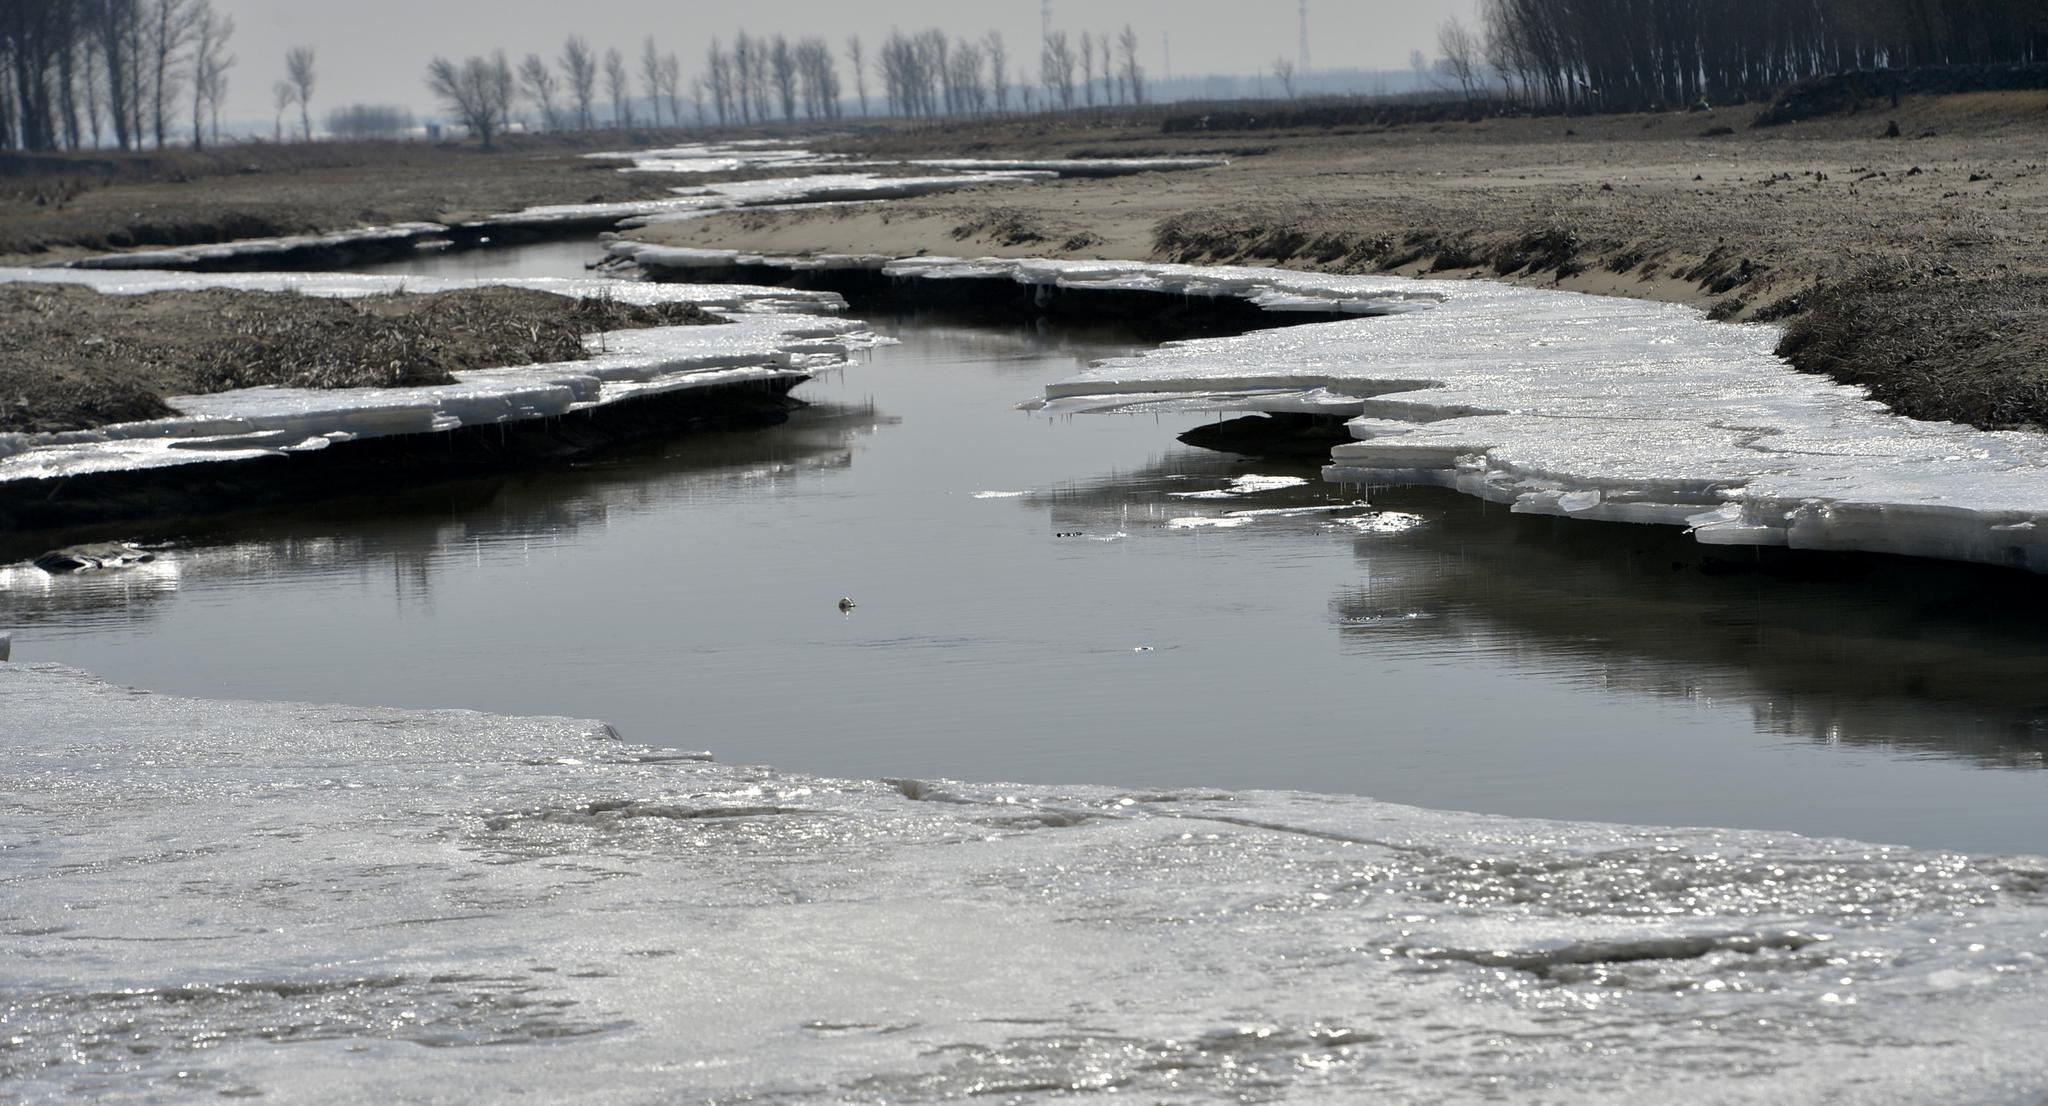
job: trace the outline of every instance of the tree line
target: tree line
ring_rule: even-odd
[[[1634,110],[1756,98],[1797,80],[1853,70],[2048,60],[2048,0],[1482,0],[1477,32],[1453,18],[1439,31],[1440,69],[1468,96],[1497,91],[1532,105],[1601,110]]]
[[[0,147],[42,151],[100,146],[107,137],[122,149],[139,149],[152,140],[158,149],[184,132],[196,146],[218,138],[220,113],[235,57],[227,51],[234,20],[215,11],[210,0],[7,0],[0,4]]]
[[[571,34],[553,59],[532,52],[515,65],[502,50],[457,61],[437,55],[428,66],[426,86],[470,133],[488,143],[510,126],[521,110],[546,130],[633,126],[637,102],[646,104],[650,125],[684,126],[686,105],[696,126],[842,118],[849,107],[907,117],[972,116],[1006,112],[1144,102],[1146,87],[1137,34],[1128,24],[1118,36],[1052,32],[1042,42],[1037,83],[1015,70],[1004,37],[995,30],[976,38],[958,38],[936,28],[910,33],[893,30],[870,50],[859,35],[848,37],[839,52],[823,38],[737,33],[730,42],[714,37],[696,73],[685,82],[682,62],[674,52],[662,52],[651,35],[644,40],[635,65],[616,47],[600,55],[585,38]]]

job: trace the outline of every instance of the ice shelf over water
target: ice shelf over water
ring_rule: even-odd
[[[1044,408],[1056,412],[1139,410],[1317,412],[1348,417],[1353,442],[1335,447],[1325,478],[1349,484],[1428,484],[1449,487],[1529,513],[1686,527],[1701,543],[1901,554],[2048,571],[2048,435],[1989,431],[1896,416],[1859,389],[1794,371],[1775,355],[1776,327],[1711,322],[1694,308],[1493,283],[1109,261],[844,257],[826,261],[906,278],[1004,280],[1066,290],[1091,288],[1244,299],[1268,309],[1377,316],[1173,343],[1141,355],[1110,360],[1046,390]],[[706,253],[620,242],[612,252],[650,268],[705,268],[718,262]],[[774,257],[735,255],[738,263],[790,264]]]
[[[88,269],[170,269],[196,267],[254,257],[282,256],[298,252],[349,246],[381,244],[423,239],[446,233],[450,228],[439,223],[415,222],[355,229],[325,234],[241,239],[223,243],[102,254],[65,262],[66,267]]]
[[[0,1095],[18,1101],[498,1101],[1049,1102],[1098,1091],[1147,1102],[1993,1103],[2031,1102],[2048,1080],[2038,1032],[2048,1013],[2048,860],[1970,857],[1778,834],[1505,820],[1334,796],[821,779],[630,745],[596,722],[370,708],[190,700],[118,688],[71,668],[0,664],[0,884],[8,888],[0,937]]]
[[[618,331],[590,337],[588,360],[464,372],[452,385],[327,390],[262,387],[169,399],[178,416],[69,432],[0,434],[0,482],[257,457],[314,450],[354,439],[422,433],[564,415],[638,396],[753,382],[800,380],[873,340],[861,323],[828,315],[844,305],[835,294],[727,285],[654,284],[603,279],[519,278],[480,280],[338,274],[245,274],[113,273],[39,269],[0,271],[0,280],[87,285],[109,295],[219,288],[343,297],[402,292],[421,293],[487,286],[528,288],[566,296],[608,296],[627,303],[687,302],[733,314],[726,324]]]

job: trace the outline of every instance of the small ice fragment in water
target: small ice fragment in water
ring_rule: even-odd
[[[1345,526],[1362,533],[1401,533],[1417,528],[1425,522],[1421,516],[1402,512],[1378,512],[1376,513],[1349,517],[1332,521],[1332,526]]]
[[[1303,477],[1269,476],[1253,474],[1233,478],[1224,489],[1195,492],[1170,492],[1169,496],[1179,498],[1204,499],[1222,499],[1306,485],[1310,482]]]
[[[1147,645],[1138,645],[1133,650],[1134,653],[1142,653],[1154,651],[1154,647]]]
[[[1248,525],[1253,519],[1246,517],[1226,517],[1190,516],[1170,519],[1166,525],[1171,529],[1224,528],[1234,528]]]
[[[980,499],[1000,499],[1021,497],[1029,493],[1022,491],[981,490],[973,493],[973,498]]]

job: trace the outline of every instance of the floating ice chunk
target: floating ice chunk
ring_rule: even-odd
[[[1412,530],[1424,524],[1425,520],[1422,516],[1407,513],[1382,511],[1368,514],[1333,520],[1332,525],[1346,528],[1363,533],[1400,533]]]
[[[1170,529],[1226,529],[1242,527],[1250,524],[1254,519],[1244,516],[1188,516],[1169,519],[1166,526]]]
[[[1017,498],[1029,494],[1023,491],[1010,491],[984,490],[973,493],[973,499],[1000,499]]]
[[[1227,483],[1226,488],[1192,492],[1168,492],[1169,497],[1189,499],[1226,499],[1295,487],[1306,486],[1309,482],[1306,478],[1298,477],[1249,474],[1233,478]]]

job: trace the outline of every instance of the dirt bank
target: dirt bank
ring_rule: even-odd
[[[2048,425],[2041,352],[2048,321],[2048,91],[1914,98],[1878,111],[1751,130],[1754,110],[1558,119],[1507,119],[1308,131],[1161,134],[1156,124],[1052,124],[1038,120],[900,131],[843,143],[844,150],[900,156],[1166,156],[1224,152],[1236,156],[1229,169],[969,191],[873,205],[741,213],[651,228],[635,235],[672,244],[764,250],[1069,256],[1254,264],[1457,279],[1480,277],[1687,303],[1726,319],[1792,322],[1784,352],[1799,366],[1867,385],[1901,412],[1986,426]]]
[[[191,245],[245,238],[317,233],[404,222],[458,222],[535,205],[639,200],[662,197],[678,182],[655,175],[618,173],[619,162],[582,157],[584,148],[557,142],[487,150],[467,146],[383,143],[235,146],[213,153],[58,155],[14,158],[0,170],[0,264],[34,264],[112,249]],[[629,146],[630,135],[592,134],[587,140]]]
[[[0,330],[10,337],[0,356],[0,431],[54,432],[173,414],[167,397],[262,385],[331,388],[447,383],[457,371],[583,358],[583,335],[597,331],[713,322],[717,318],[691,305],[633,306],[607,300],[567,298],[533,290],[498,288],[340,300],[279,293],[214,290],[115,296],[74,285],[0,284]]]

